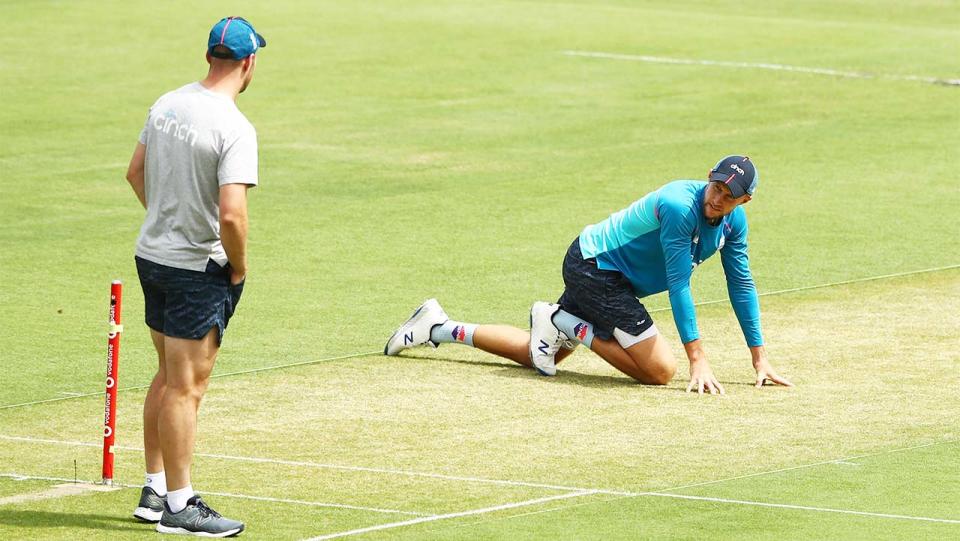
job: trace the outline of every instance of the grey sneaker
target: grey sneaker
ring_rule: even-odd
[[[534,368],[541,374],[547,376],[552,376],[556,375],[555,356],[563,342],[570,339],[553,324],[552,317],[561,307],[557,304],[552,304],[544,302],[537,302],[531,307],[530,320],[531,325],[529,350],[530,358]]]
[[[160,521],[164,507],[165,498],[160,496],[150,487],[144,486],[141,491],[139,502],[137,507],[133,513],[133,516],[142,521],[152,523],[156,523]]]
[[[185,508],[177,513],[173,513],[165,502],[162,516],[157,526],[157,532],[163,533],[182,534],[206,537],[228,537],[236,535],[244,530],[244,524],[238,521],[225,518],[205,504],[197,494],[189,499]]]
[[[389,339],[384,348],[384,355],[393,356],[406,349],[426,344],[436,348],[437,344],[430,340],[431,329],[436,325],[446,323],[449,318],[436,299],[428,299],[412,315]]]

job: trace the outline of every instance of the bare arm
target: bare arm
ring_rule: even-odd
[[[702,394],[706,388],[711,394],[725,394],[725,390],[713,374],[705,355],[700,338],[683,344],[690,363],[690,382],[687,389],[687,393],[696,388],[698,393]]]
[[[231,284],[237,284],[243,280],[247,273],[247,263],[246,250],[248,227],[247,204],[247,184],[227,184],[220,187],[220,201],[219,205],[221,241],[231,267]]]
[[[146,208],[145,184],[145,175],[144,171],[145,163],[145,145],[138,142],[128,167],[126,177],[141,204]]]

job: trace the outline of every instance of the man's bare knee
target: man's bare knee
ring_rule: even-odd
[[[626,349],[637,368],[639,377],[633,376],[643,383],[653,385],[667,385],[676,374],[677,364],[669,347],[663,337],[658,334],[650,338],[637,343]]]
[[[649,372],[652,385],[667,385],[673,378],[677,369],[677,364],[675,360],[670,358],[651,364]]]
[[[202,379],[187,378],[174,382],[168,382],[164,390],[164,394],[183,399],[192,399],[198,401],[204,396],[208,385],[208,379]]]

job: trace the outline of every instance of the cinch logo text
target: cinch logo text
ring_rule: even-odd
[[[189,143],[191,147],[195,145],[199,135],[198,131],[194,128],[192,124],[182,124],[177,121],[176,116],[172,111],[168,111],[163,117],[159,116],[155,117],[153,121],[153,127],[157,130],[165,134],[170,134],[182,141]]]

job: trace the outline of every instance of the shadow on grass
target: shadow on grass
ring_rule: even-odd
[[[562,370],[562,362],[555,378],[541,376],[531,369],[517,364],[507,364],[497,361],[478,361],[431,356],[429,357],[416,357],[422,360],[494,368],[499,368],[495,375],[508,378],[531,378],[544,380],[545,384],[558,384],[597,388],[620,387],[634,387],[659,391],[684,392],[685,388],[669,386],[644,385],[625,375],[621,376],[615,376],[592,374],[585,374]]]
[[[0,509],[0,525],[32,528],[82,528],[99,530],[136,531],[152,532],[155,528],[152,524],[140,523],[136,519],[110,515],[26,510],[12,510]]]
[[[416,359],[424,361],[449,363],[490,368],[499,368],[495,375],[508,378],[528,378],[543,379],[546,384],[554,384],[573,385],[592,388],[615,387],[633,387],[658,391],[685,392],[687,381],[683,375],[678,374],[670,385],[663,386],[642,384],[625,375],[606,375],[577,373],[563,370],[563,364],[558,365],[558,374],[554,377],[547,377],[541,376],[530,369],[517,364],[504,362],[498,358],[493,358],[489,361],[480,361],[434,356],[409,356],[405,359]],[[724,387],[755,387],[755,381],[720,381]],[[774,388],[788,389],[783,386],[767,384],[763,387],[767,389]],[[691,394],[696,394],[695,389]]]

